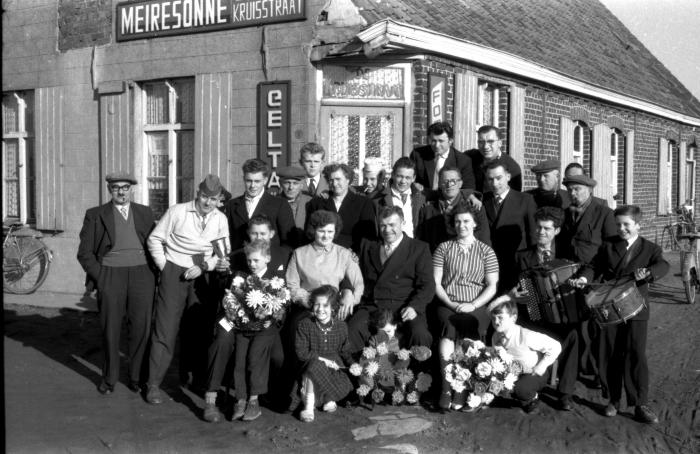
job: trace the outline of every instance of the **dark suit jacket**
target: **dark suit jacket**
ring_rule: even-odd
[[[524,192],[532,195],[538,208],[549,206],[559,208],[564,210],[571,205],[571,200],[568,191],[559,188],[556,192],[548,191],[543,191],[538,188],[535,188]]]
[[[426,306],[433,299],[435,292],[431,255],[427,244],[404,235],[403,239],[384,265],[381,264],[379,252],[383,245],[378,241],[363,241],[360,254],[360,266],[364,279],[365,286],[363,298],[363,304],[374,304],[381,308],[385,307],[394,310],[407,306],[414,308],[418,314],[425,313]]]
[[[276,235],[272,239],[272,245],[285,244],[288,242],[288,238],[294,227],[294,221],[291,209],[288,202],[265,192],[261,198],[252,215],[265,214],[271,221],[276,231]],[[245,202],[245,195],[240,196],[232,199],[225,205],[224,212],[228,218],[230,237],[230,241],[232,250],[241,248],[247,238],[247,231],[249,218],[247,212]]]
[[[315,192],[312,194],[309,192],[307,182],[307,177],[302,179],[302,186],[301,191],[305,194],[314,197],[323,195],[324,197],[328,197],[329,189],[328,184],[326,180],[322,173],[319,179],[319,183],[316,188]]]
[[[412,187],[411,190],[412,214],[413,226],[413,233],[415,238],[419,223],[421,211],[426,202],[425,197],[421,192]],[[378,215],[382,208],[393,206],[393,198],[390,185],[382,191],[373,201],[377,214],[377,226],[379,222]]]
[[[86,283],[92,281],[96,285],[101,267],[101,260],[111,249],[115,240],[115,229],[113,203],[111,202],[87,210],[80,234],[80,243],[78,248],[77,259],[87,274]],[[153,213],[150,207],[130,202],[130,212],[134,217],[134,223],[137,235],[143,247],[152,270],[156,269],[151,261],[146,241],[150,233],[155,226]]]
[[[321,210],[325,210],[338,213],[343,223],[343,227],[340,233],[336,238],[335,243],[344,247],[349,248],[358,254],[363,237],[364,239],[376,239],[377,235],[374,206],[372,202],[369,198],[354,193],[349,191],[340,206],[340,210],[336,210],[335,204],[331,196],[328,199],[317,197],[311,200],[307,207],[307,215],[306,226],[313,211]]]
[[[428,243],[431,251],[433,253],[439,244],[456,236],[453,226],[448,225],[448,215],[442,213],[440,206],[440,200],[427,202],[421,211],[417,233],[417,238]],[[479,240],[491,247],[491,239],[489,223],[483,208],[477,214],[476,222],[477,226],[474,232],[474,236]]]
[[[515,255],[517,251],[535,244],[535,227],[534,214],[537,208],[534,199],[531,195],[519,192],[511,189],[502,203],[500,210],[496,212],[494,193],[490,191],[483,196],[483,208],[489,223],[492,246],[499,263],[499,290],[511,289],[517,282],[517,266],[515,262]]]
[[[484,161],[483,156],[478,149],[472,149],[465,153],[472,159],[472,165],[474,170],[475,180],[475,187],[477,191],[486,192],[490,190],[485,178],[486,166],[487,165]],[[509,183],[510,188],[518,191],[522,191],[522,173],[519,164],[510,156],[502,152],[500,158],[497,159],[502,162],[504,166],[511,176]]]
[[[574,222],[573,215],[570,210],[566,210],[565,219],[560,233],[557,237],[557,250],[561,251],[564,258],[574,261],[587,263],[592,261],[603,242],[617,235],[617,231],[612,210],[606,206],[598,199],[594,198],[578,221]]]
[[[607,281],[623,280],[633,277],[634,271],[640,268],[648,268],[652,275],[636,283],[647,304],[644,309],[630,320],[649,320],[648,284],[663,277],[669,271],[669,264],[663,257],[661,247],[641,237],[635,243],[632,250],[633,254],[626,266],[624,265],[627,242],[616,235],[611,241],[606,241],[599,250],[593,262],[586,265],[581,274],[591,282],[595,277]]]
[[[432,189],[434,181],[436,162],[436,155],[430,146],[426,145],[413,150],[410,157],[416,163],[416,182],[422,185],[427,189]],[[462,181],[462,188],[475,189],[474,171],[473,171],[471,158],[465,154],[451,147],[446,159],[444,165],[456,167],[460,170]]]
[[[303,245],[308,244],[309,240],[306,236],[304,229],[307,215],[307,208],[308,204],[312,199],[312,197],[301,192],[298,197],[296,212],[292,210],[294,222],[294,227],[288,237],[288,243],[291,247],[295,248]],[[279,197],[286,202],[289,203],[284,194],[280,193]]]

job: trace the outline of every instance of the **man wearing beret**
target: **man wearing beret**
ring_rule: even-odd
[[[592,196],[593,187],[597,184],[595,180],[585,175],[574,175],[564,179],[563,183],[567,188],[572,203],[565,211],[565,218],[561,233],[558,237],[557,247],[563,252],[565,258],[577,262],[590,263],[605,240],[609,239],[616,235],[616,228],[613,213],[611,209]]]
[[[107,186],[113,200],[103,205],[87,210],[80,234],[80,241],[77,258],[87,275],[87,287],[97,288],[97,295],[105,358],[102,370],[102,379],[98,387],[100,394],[111,394],[119,377],[120,356],[119,350],[122,321],[126,313],[129,330],[128,341],[129,378],[128,389],[138,393],[141,380],[142,365],[150,330],[155,284],[154,266],[147,253],[146,240],[154,225],[154,215],[149,207],[131,201],[131,187],[138,183],[131,174],[120,172],[106,176]]]
[[[204,273],[208,271],[225,271],[229,269],[228,260],[217,258],[211,241],[229,237],[228,223],[225,215],[217,209],[223,189],[218,177],[214,175],[209,175],[200,184],[195,200],[189,202],[177,204],[169,208],[148,238],[148,247],[155,263],[161,272],[155,311],[155,319],[149,363],[150,367],[148,384],[147,401],[152,404],[159,404],[163,402],[160,386],[172,359],[181,320],[186,307],[200,304],[200,298],[207,295],[208,289]],[[202,360],[206,362],[206,352]]]
[[[295,225],[288,237],[287,243],[294,247],[298,247],[309,242],[304,235],[304,226],[306,218],[306,207],[312,196],[302,193],[302,183],[306,175],[304,169],[298,167],[288,166],[277,168],[277,174],[281,187],[280,197],[287,201],[291,209]]]
[[[532,172],[536,174],[537,188],[525,191],[534,197],[538,208],[547,206],[554,207],[564,210],[571,204],[568,192],[560,188],[560,161],[555,159],[550,159],[539,163],[531,168]]]

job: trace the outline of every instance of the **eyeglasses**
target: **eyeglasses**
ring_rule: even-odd
[[[450,179],[448,180],[444,180],[442,181],[442,185],[449,187],[450,186],[456,185],[462,181],[461,179]]]
[[[114,192],[127,192],[130,190],[131,186],[130,184],[125,184],[127,185],[120,185],[122,186],[116,185],[114,185],[110,186],[111,191]]]
[[[494,144],[500,140],[478,140],[477,144],[482,146],[487,144],[492,146]]]

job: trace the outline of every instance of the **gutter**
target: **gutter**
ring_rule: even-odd
[[[613,103],[700,128],[700,119],[630,96],[572,78],[515,55],[420,27],[387,19],[375,23],[357,34],[357,38],[362,42],[366,54],[371,58],[381,48],[394,48],[423,51],[445,55],[461,60],[469,61],[501,71],[543,82],[567,90]]]

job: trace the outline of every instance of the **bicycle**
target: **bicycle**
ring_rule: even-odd
[[[3,242],[3,290],[8,293],[15,294],[30,294],[37,290],[43,283],[48,275],[51,262],[53,258],[51,251],[41,239],[43,236],[41,232],[29,228],[21,224],[10,224],[7,229]]]
[[[688,250],[681,249],[680,256],[681,276],[686,296],[687,304],[694,304],[696,298],[696,294],[700,292],[700,276],[698,270],[698,250],[697,241],[700,237],[700,233],[694,232],[680,235],[679,238],[688,240],[689,246]]]

